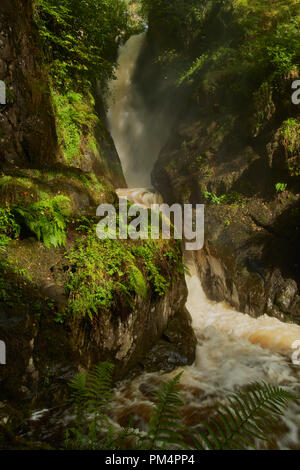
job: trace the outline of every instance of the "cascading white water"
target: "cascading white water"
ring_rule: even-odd
[[[121,156],[123,171],[128,187],[141,187],[146,188],[151,187],[151,174],[155,162],[162,147],[166,141],[173,122],[170,116],[166,117],[166,112],[163,105],[160,111],[154,114],[148,109],[142,97],[133,82],[138,57],[145,41],[145,33],[130,37],[126,44],[120,47],[116,80],[112,81],[110,88],[108,119],[111,134],[114,140],[117,150]]]
[[[139,98],[132,84],[133,77],[137,60],[144,41],[145,35],[140,33],[140,35],[131,37],[125,45],[121,46],[116,74],[116,79],[111,83],[109,100],[108,121],[110,125],[110,131],[115,143],[118,152],[122,153],[122,165],[124,174],[126,181],[129,186],[134,186],[136,180],[141,181],[141,186],[149,186],[148,174],[146,177],[139,171],[138,166],[130,156],[136,151],[139,146],[139,142],[144,136],[144,123],[137,109],[137,104]]]
[[[253,381],[262,380],[286,387],[299,395],[300,387],[300,369],[291,363],[292,346],[293,342],[300,339],[300,326],[281,322],[266,315],[256,318],[235,311],[224,304],[209,302],[205,295],[193,264],[187,259],[191,275],[186,276],[188,291],[187,308],[192,316],[193,324],[198,341],[195,361],[192,366],[184,368],[181,387],[187,404],[185,408],[185,422],[191,426],[206,418],[210,408],[238,386],[246,385]],[[165,139],[161,127],[155,140],[156,126],[150,125],[157,119],[144,111],[141,98],[137,96],[131,81],[135,69],[135,65],[144,41],[144,35],[131,38],[120,51],[117,79],[112,86],[113,94],[110,105],[109,116],[111,132],[119,154],[129,186],[149,187],[151,170]],[[151,408],[150,391],[170,374],[148,373],[143,375],[119,388],[114,405],[115,419],[123,425],[127,417],[134,415],[137,423],[142,427]],[[300,448],[300,408],[294,402],[286,413],[284,419],[278,425],[276,440],[278,448]],[[136,203],[147,206],[156,201],[153,193],[143,189],[119,189],[118,194]],[[179,372],[175,370],[171,375]]]

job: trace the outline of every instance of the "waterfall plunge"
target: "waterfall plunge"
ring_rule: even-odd
[[[138,187],[151,188],[151,173],[160,152],[169,135],[173,120],[166,108],[162,105],[159,112],[154,113],[148,109],[134,82],[137,60],[145,42],[145,33],[131,37],[124,45],[120,47],[116,80],[112,81],[110,88],[108,119],[110,131],[121,159],[124,174],[128,187],[133,188]]]

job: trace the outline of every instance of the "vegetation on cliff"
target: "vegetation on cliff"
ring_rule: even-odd
[[[30,55],[42,50],[37,76],[43,78],[43,90],[30,84],[31,100],[40,99],[37,91],[47,96],[48,108],[44,110],[54,128],[52,145],[47,150],[55,152],[43,162],[43,155],[32,155],[25,143],[26,131],[31,132],[31,127],[22,130],[27,154],[25,158],[19,145],[20,159],[4,165],[0,177],[0,302],[1,314],[0,337],[8,346],[8,366],[1,370],[1,397],[11,396],[13,405],[18,408],[25,403],[24,416],[36,400],[46,403],[60,399],[66,392],[59,380],[65,381],[65,370],[82,365],[86,367],[104,357],[116,362],[119,375],[123,375],[138,362],[168,326],[168,319],[182,310],[185,292],[181,247],[176,241],[141,241],[99,240],[96,235],[96,207],[102,203],[118,204],[114,188],[126,186],[119,159],[106,125],[103,94],[113,76],[119,43],[141,27],[138,20],[131,21],[126,2],[121,0],[93,1],[76,1],[36,0],[34,4],[34,15],[30,7],[26,13],[26,29],[18,15],[10,17],[21,27]],[[9,417],[7,428],[15,446],[14,432],[21,420],[16,421]],[[32,71],[31,65],[20,59],[26,69],[22,71],[28,79]],[[17,103],[7,103],[8,114],[13,106],[16,113],[20,112]],[[167,315],[156,315],[156,308],[161,312],[165,307],[168,303]],[[42,126],[38,131],[40,140],[45,132]],[[186,317],[186,329],[191,328]],[[17,140],[17,132],[10,137]],[[16,87],[25,87],[21,81]],[[176,293],[173,284],[180,288]]]
[[[56,86],[60,86],[64,91],[69,88],[75,91],[89,90],[91,85],[99,81],[104,87],[112,77],[117,54],[118,46],[123,37],[128,35],[130,27],[130,18],[126,2],[122,0],[88,0],[84,2],[77,0],[38,0],[35,7],[36,21],[43,41],[44,55],[49,65],[50,72],[55,81]]]
[[[267,79],[275,86],[289,76],[297,75],[300,57],[299,32],[300,25],[299,14],[299,3],[294,0],[283,0],[274,3],[268,0],[258,1],[220,0],[199,2],[195,0],[165,2],[161,0],[142,0],[142,4],[148,13],[151,26],[156,30],[164,27],[163,42],[164,50],[161,59],[173,67],[176,61],[187,67],[184,73],[177,79],[179,84],[185,82],[194,83],[197,90],[204,89],[212,95],[218,95],[218,90],[226,91],[223,101],[228,97],[239,94],[248,99],[255,88]]]

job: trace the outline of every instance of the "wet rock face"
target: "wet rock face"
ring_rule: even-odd
[[[231,87],[230,82],[235,83],[234,74],[223,77],[223,65],[217,70],[204,60],[205,65],[186,85],[190,92],[168,139],[157,160],[152,176],[152,183],[168,203],[206,204],[205,229],[205,248],[195,255],[204,290],[210,299],[221,301],[225,300],[239,310],[256,315],[264,313],[299,322],[300,257],[297,239],[300,228],[299,196],[300,192],[299,161],[300,156],[299,145],[300,139],[299,108],[291,103],[291,84],[294,78],[292,73],[284,77],[276,89],[271,85],[272,79],[266,75],[261,82],[251,83],[251,78],[245,75],[245,98],[241,99],[236,87]],[[216,30],[219,38],[234,36],[230,15],[222,19],[222,13],[204,17],[200,37],[185,47],[179,44],[170,46],[168,41],[171,37],[170,30],[161,27],[161,22],[167,22],[168,17],[158,18],[154,9],[150,20],[148,37],[152,45],[153,62],[167,51],[175,48],[182,58],[190,53],[193,58],[212,56],[211,46],[215,42]],[[164,81],[164,75],[158,73],[156,79],[150,82],[152,87]],[[174,88],[173,93],[175,101],[179,91]],[[188,32],[188,28],[183,29],[183,34]],[[298,68],[294,73],[298,77]]]
[[[136,373],[146,370],[171,370],[180,365],[190,364],[194,361],[196,340],[191,325],[191,320],[184,306],[186,301],[187,291],[184,279],[176,281],[164,297],[154,300],[137,298],[133,310],[127,315],[96,316],[92,322],[70,319],[64,324],[59,324],[54,321],[53,308],[60,309],[65,301],[63,290],[60,286],[49,283],[38,289],[29,283],[23,286],[21,301],[12,306],[0,303],[0,338],[5,342],[7,349],[7,364],[0,367],[0,402],[15,404],[19,408],[21,403],[25,411],[33,406],[54,406],[64,401],[68,392],[68,383],[78,370],[84,370],[102,361],[109,361],[115,364],[115,379],[122,379],[133,369]]]
[[[14,0],[2,0],[0,6],[0,80],[4,81],[6,85],[7,105],[0,105],[0,165],[5,166],[16,165],[22,167],[42,167],[54,162],[56,157],[56,134],[53,116],[51,108],[47,78],[42,69],[40,52],[37,46],[38,42],[32,19],[32,1]]]
[[[205,248],[195,255],[201,280],[206,293],[211,300],[226,301],[240,311],[256,315],[266,313],[279,318],[299,322],[300,257],[298,243],[300,219],[299,177],[289,177],[289,157],[280,141],[282,117],[277,109],[276,123],[267,123],[268,131],[262,130],[257,140],[250,125],[251,113],[242,120],[236,116],[231,120],[221,113],[217,115],[204,103],[196,109],[193,104],[182,114],[156,164],[153,174],[153,183],[168,203],[205,203]],[[276,193],[275,185],[284,180],[290,190]]]
[[[252,216],[254,207],[256,207],[256,217],[262,207],[262,202],[258,200],[247,204],[243,207],[227,208],[206,207],[206,239],[204,248],[201,252],[194,253],[203,287],[207,295],[211,300],[226,301],[238,310],[256,316],[266,313],[279,318],[299,322],[299,293],[298,289],[299,275],[299,251],[297,241],[297,221],[290,217],[289,230],[284,236],[283,231],[289,229],[286,224],[280,228],[276,224],[281,217],[273,217],[265,228],[254,222]]]
[[[0,6],[0,80],[6,84],[6,105],[0,105],[0,167],[5,168],[17,167],[24,168],[49,168],[62,160],[62,152],[57,143],[57,132],[50,94],[50,90],[47,72],[43,64],[42,52],[39,47],[40,42],[36,28],[33,21],[32,0],[2,0]],[[81,153],[71,165],[87,172],[92,172],[98,177],[105,177],[114,187],[126,187],[119,158],[105,122],[105,114],[100,95],[95,92],[97,113],[99,118],[96,126],[95,133],[99,148],[95,151],[88,147],[82,138]]]
[[[82,170],[92,171],[97,176],[105,175],[105,178],[116,188],[126,188],[127,186],[123,173],[121,162],[113,140],[108,128],[109,129],[105,108],[100,90],[96,90],[94,94],[95,98],[95,107],[97,115],[99,119],[96,126],[95,133],[96,139],[99,145],[99,150],[98,154],[92,153],[87,153],[84,159],[81,159]]]
[[[179,365],[190,364],[194,361],[196,341],[191,324],[191,318],[185,308],[185,304],[187,296],[187,290],[184,277],[174,283],[163,297],[156,300],[137,298],[135,305],[130,314],[123,319],[121,315],[116,318],[112,315],[108,318],[99,318],[93,326],[93,332],[74,325],[74,340],[81,355],[82,361],[88,366],[101,360],[108,360],[116,365],[115,374],[116,378],[123,378],[132,369],[136,368],[140,370],[169,370]]]
[[[153,346],[143,359],[140,365],[143,369],[149,372],[160,370],[170,371],[179,366],[184,366],[192,364],[195,359],[195,351],[197,340],[194,332],[191,326],[191,319],[189,314],[186,309],[181,307],[174,317],[170,319],[161,339]]]
[[[6,298],[0,302],[0,339],[6,343],[6,365],[0,365],[0,410],[2,401],[24,412],[35,407],[49,407],[63,404],[69,390],[68,383],[77,371],[86,370],[102,361],[108,361],[115,364],[115,380],[127,377],[129,373],[137,374],[146,370],[169,370],[181,365],[190,364],[194,361],[196,340],[191,324],[191,318],[185,308],[187,289],[184,276],[177,274],[168,291],[162,297],[149,288],[147,298],[141,298],[133,294],[130,305],[120,297],[111,311],[101,311],[90,319],[82,314],[75,317],[69,311],[65,316],[68,300],[66,285],[70,277],[70,266],[64,255],[69,246],[46,249],[42,243],[31,239],[16,242],[7,253],[7,260],[15,259],[16,266],[21,262],[24,269],[29,275],[25,278],[18,269],[14,272],[7,271],[3,283],[3,273],[0,282],[1,294]]]

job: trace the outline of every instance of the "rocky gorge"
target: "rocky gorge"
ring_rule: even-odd
[[[115,365],[113,379],[117,386],[113,418],[116,424],[126,427],[132,420],[144,431],[155,388],[180,370],[183,378],[181,385],[186,401],[184,418],[192,429],[230,391],[259,379],[285,386],[298,393],[299,376],[286,357],[300,333],[299,251],[300,193],[299,105],[292,102],[292,85],[299,75],[299,7],[296,1],[288,0],[288,7],[254,2],[213,2],[145,0],[133,2],[113,1],[80,3],[51,0],[11,0],[0,4],[0,78],[7,87],[7,101],[0,109],[0,339],[6,343],[6,364],[0,364],[0,445],[6,449],[47,448],[58,444],[48,434],[47,423],[53,423],[51,411],[65,406],[72,377],[78,372],[85,373],[104,360]],[[118,205],[118,195],[139,187],[142,194],[154,195],[152,185],[167,204],[205,204],[205,248],[192,254],[186,253],[178,240],[99,240],[96,235],[96,210],[100,204]],[[280,437],[273,446],[290,448],[299,444],[298,408],[290,408],[279,430]],[[37,425],[33,435],[23,429],[32,421]],[[35,417],[45,408],[47,412],[41,423]]]

